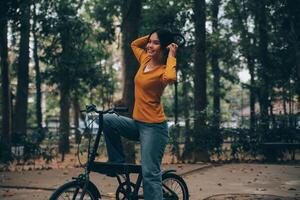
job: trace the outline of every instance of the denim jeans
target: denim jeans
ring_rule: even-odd
[[[121,136],[125,137],[131,140],[140,141],[141,147],[141,160],[143,180],[144,200],[162,200],[162,180],[160,166],[166,145],[168,141],[168,130],[166,122],[158,123],[147,123],[141,122],[125,117],[114,114],[105,114],[103,120],[104,118],[103,130],[106,142],[107,150],[110,163],[111,162],[115,162],[120,163],[125,162],[125,158],[121,141]]]

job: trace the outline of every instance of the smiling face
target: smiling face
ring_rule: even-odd
[[[156,58],[161,59],[163,55],[163,53],[160,43],[160,41],[156,32],[154,32],[150,37],[146,46],[147,54],[152,58]]]

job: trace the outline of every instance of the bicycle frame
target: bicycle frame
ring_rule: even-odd
[[[102,111],[92,110],[98,114],[99,126],[96,136],[94,144],[88,156],[88,161],[85,168],[85,173],[80,175],[76,178],[73,179],[80,181],[85,183],[81,197],[82,198],[84,196],[86,187],[89,182],[89,174],[91,171],[94,172],[107,175],[114,176],[117,178],[119,185],[126,184],[126,194],[131,196],[132,199],[139,199],[144,197],[138,196],[138,192],[141,186],[142,180],[142,174],[141,165],[130,164],[126,163],[119,163],[99,162],[95,162],[95,159],[99,145],[103,130],[103,115],[110,112],[106,111]],[[130,174],[137,173],[138,177],[134,185],[133,191],[131,191],[131,187]],[[120,177],[120,173],[125,175],[125,182],[122,182]],[[99,194],[100,198],[100,192],[97,190]]]

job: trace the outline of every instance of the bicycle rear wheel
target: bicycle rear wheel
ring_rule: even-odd
[[[76,181],[71,181],[73,182],[69,182],[59,187],[51,196],[49,200],[79,200],[82,194],[84,184]],[[98,200],[99,198],[96,191],[89,185],[91,184],[89,184],[86,189],[83,199],[84,200]]]
[[[167,173],[162,176],[163,199],[166,200],[188,200],[189,198],[189,194],[187,186],[184,180],[179,176],[173,173]]]

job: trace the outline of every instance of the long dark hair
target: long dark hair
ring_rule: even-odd
[[[171,31],[164,29],[157,29],[153,31],[149,34],[148,41],[153,33],[157,33],[160,43],[161,48],[163,49],[164,57],[166,58],[169,50],[166,48],[169,44],[174,43],[175,43],[179,46],[183,46],[185,42],[185,41],[184,37],[179,33],[172,33]]]

